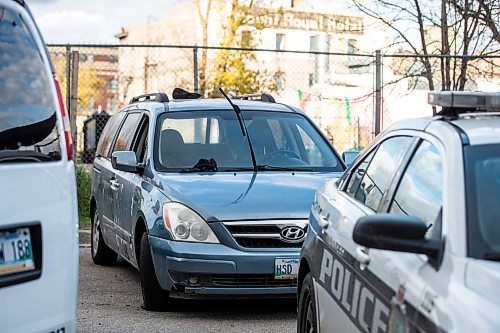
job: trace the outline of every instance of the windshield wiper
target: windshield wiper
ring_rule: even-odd
[[[214,158],[206,159],[202,158],[193,166],[194,167],[181,169],[179,172],[183,173],[196,172],[217,172],[218,170],[217,163]]]
[[[248,131],[241,116],[241,109],[236,105],[235,105],[224,91],[223,89],[219,87],[219,90],[225,98],[229,103],[236,114],[237,118],[239,122],[242,133],[244,137],[246,136],[250,151],[253,165],[255,171],[257,171],[257,164],[255,155],[253,147],[250,138],[248,134]]]
[[[483,257],[484,260],[496,261],[500,261],[500,253],[496,253],[493,252],[489,253],[485,253]]]
[[[257,170],[260,171],[314,171],[314,169],[313,168],[303,167],[288,167],[274,166],[263,164],[259,165],[257,165]]]
[[[229,167],[225,168],[221,169],[223,170],[218,170],[221,171],[228,172],[245,171],[254,171],[256,170],[252,167]]]

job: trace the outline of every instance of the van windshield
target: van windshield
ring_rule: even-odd
[[[31,32],[21,16],[10,9],[0,6],[0,162],[47,161],[57,160],[61,158],[60,143],[57,128],[56,106],[52,93],[52,78],[40,53],[45,51],[39,50]]]
[[[298,114],[264,111],[241,111],[249,137],[243,136],[236,114],[231,110],[172,112],[161,115],[158,120],[155,150],[155,165],[159,171],[186,172],[255,170],[248,140],[249,139],[253,148],[257,170],[262,171],[291,170],[298,171],[343,171],[343,166],[329,145],[305,117]]]

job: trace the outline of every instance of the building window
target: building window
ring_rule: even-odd
[[[309,83],[308,81],[309,87],[312,87],[316,82],[315,74],[314,73],[310,73],[309,76]]]
[[[117,61],[117,56],[113,55],[111,55],[108,57],[108,61],[111,63],[116,63]]]
[[[277,51],[284,50],[285,38],[285,34],[279,33],[277,33],[276,36],[276,49]]]
[[[305,5],[305,0],[291,0],[291,7],[294,8],[303,8]]]
[[[241,40],[241,46],[244,47],[250,47],[251,41],[251,31],[245,30],[246,31],[242,31]]]
[[[312,36],[310,36],[310,51],[319,51],[319,49],[318,36],[316,35]]]
[[[118,81],[115,79],[111,79],[110,81],[109,79],[108,86],[110,90],[117,90],[118,86]]]
[[[284,74],[283,72],[279,72],[274,75],[274,81],[276,90],[279,91],[284,90]]]
[[[354,54],[358,52],[358,41],[355,39],[349,39],[348,42],[347,49],[347,53],[350,54]]]

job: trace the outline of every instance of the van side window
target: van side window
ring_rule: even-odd
[[[104,129],[102,134],[96,151],[96,155],[100,156],[107,157],[114,138],[119,127],[126,113],[121,112],[112,116],[108,121]]]
[[[148,145],[148,138],[149,118],[146,116],[144,116],[141,121],[141,123],[136,133],[135,138],[132,149],[136,154],[137,161],[140,163],[144,163],[147,149]]]
[[[364,204],[376,212],[381,200],[385,192],[388,189],[395,172],[399,166],[404,155],[408,150],[413,141],[413,137],[403,136],[399,136],[390,138],[382,142],[372,157],[371,156],[373,153],[368,156],[367,160],[371,158],[371,161],[364,162],[354,171],[347,190],[347,193],[352,196],[358,201]]]
[[[125,151],[130,150],[131,145],[135,135],[138,124],[142,114],[140,113],[129,113],[126,118],[118,134],[116,141],[112,150],[112,152],[119,151]]]

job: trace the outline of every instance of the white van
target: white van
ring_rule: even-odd
[[[76,328],[76,309],[78,282],[78,223],[75,172],[70,131],[60,89],[43,40],[24,1],[0,0],[0,332],[74,332]]]

